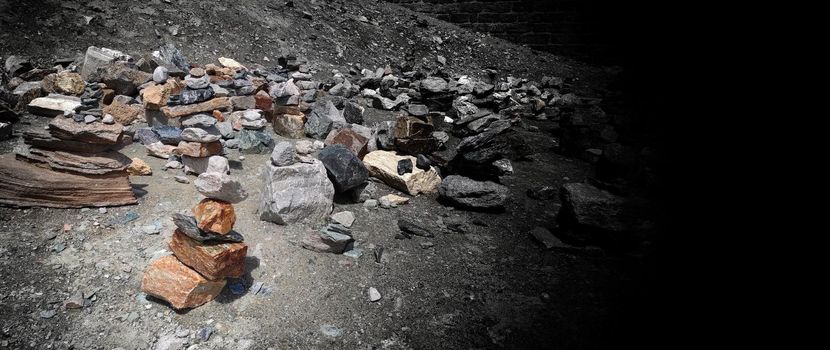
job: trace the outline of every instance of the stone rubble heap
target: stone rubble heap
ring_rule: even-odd
[[[29,130],[23,133],[23,143],[15,147],[15,154],[0,155],[0,203],[15,206],[40,206],[66,208],[73,207],[132,205],[137,202],[131,187],[127,170],[132,161],[117,150],[122,144],[124,126],[111,115],[103,113],[100,107],[102,98],[106,95],[105,85],[97,83],[86,83],[80,74],[68,71],[47,74],[40,83],[43,89],[50,92],[47,96],[35,97],[27,104],[31,113],[52,118],[45,130]]]
[[[245,272],[245,259],[248,247],[243,241],[243,237],[232,229],[236,221],[234,204],[245,199],[248,194],[239,189],[239,184],[233,180],[224,172],[209,171],[201,174],[197,180],[196,186],[200,193],[207,197],[191,209],[192,215],[177,213],[172,215],[176,228],[168,245],[173,254],[156,260],[147,268],[142,279],[141,288],[143,292],[166,301],[175,309],[194,308],[214,299],[219,295],[226,284],[228,278],[240,278]]]

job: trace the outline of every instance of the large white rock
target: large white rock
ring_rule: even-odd
[[[81,100],[79,97],[62,95],[53,93],[50,93],[48,96],[36,98],[28,104],[28,109],[30,113],[37,115],[51,117],[62,115],[66,112],[74,112],[75,108],[81,105]]]
[[[417,158],[406,155],[398,155],[396,152],[379,150],[367,153],[363,159],[364,164],[368,170],[370,175],[380,179],[390,186],[412,195],[435,192],[441,184],[441,179],[436,170],[432,167],[427,171],[413,166],[413,171],[402,175],[398,175],[397,166],[399,161],[405,159],[410,159],[414,165]]]
[[[228,174],[230,169],[228,161],[225,157],[216,155],[214,156],[203,158],[192,157],[184,155],[181,156],[184,169],[186,173],[200,174],[208,172],[212,172],[222,174]]]
[[[86,52],[83,65],[80,74],[86,81],[90,76],[91,74],[95,73],[98,67],[111,63],[120,58],[125,59],[129,58],[129,56],[120,51],[106,48],[101,48],[90,46]]]
[[[287,166],[275,166],[269,162],[264,171],[264,188],[262,192],[263,200],[260,210],[260,219],[280,224],[286,224],[302,222],[314,225],[324,222],[332,210],[332,203],[335,190],[327,175],[325,167],[319,160],[313,159],[311,163],[297,163]]]

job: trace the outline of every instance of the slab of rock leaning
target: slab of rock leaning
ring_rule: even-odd
[[[441,178],[433,167],[428,170],[416,168],[410,173],[399,175],[397,170],[399,161],[405,159],[409,159],[414,163],[417,159],[412,156],[399,155],[391,151],[383,151],[379,150],[365,154],[363,161],[370,175],[380,179],[390,186],[397,189],[412,195],[435,192],[441,184]]]

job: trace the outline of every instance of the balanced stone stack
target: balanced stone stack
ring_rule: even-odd
[[[195,184],[198,190],[207,197],[191,209],[192,215],[176,213],[172,217],[177,228],[174,232],[168,245],[174,255],[163,257],[151,263],[144,274],[141,285],[142,291],[152,296],[165,300],[175,309],[194,308],[214,299],[220,294],[226,283],[228,278],[240,278],[245,272],[245,259],[248,248],[241,235],[233,230],[236,219],[233,204],[244,200],[247,196],[237,182],[224,173],[207,172],[200,175]]]
[[[58,114],[49,123],[48,130],[34,129],[23,132],[24,143],[15,148],[16,155],[7,154],[0,156],[0,203],[16,206],[41,206],[61,208],[74,208],[94,206],[113,206],[137,203],[127,172],[131,159],[115,150],[121,145],[124,127],[110,116],[101,117],[98,102],[101,96],[101,88],[96,85],[87,85],[82,80],[76,84],[77,93],[84,97],[71,105],[65,104],[54,105],[39,99],[70,100],[72,96],[52,95],[35,99],[30,104],[33,110],[45,115]]]
[[[269,152],[273,148],[274,142],[271,136],[263,130],[267,124],[267,122],[263,115],[263,110],[257,109],[249,109],[247,110],[234,112],[230,117],[235,129],[240,130],[237,136],[239,152],[252,154]]]
[[[305,114],[299,109],[300,97],[300,90],[294,83],[293,79],[284,82],[273,84],[268,94],[273,98],[274,110],[272,122],[275,133],[284,137],[293,138],[302,138],[305,136],[304,125],[306,121]]]
[[[172,152],[180,157],[186,173],[200,174],[205,172],[209,169],[216,172],[227,173],[229,168],[227,159],[221,156],[223,149],[222,143],[220,142],[221,134],[219,130],[216,126],[217,120],[212,116],[204,114],[198,114],[182,119],[183,130],[180,135],[181,140],[177,146]]]

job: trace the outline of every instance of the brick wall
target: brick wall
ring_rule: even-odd
[[[454,23],[462,27],[482,32],[487,32],[498,37],[529,46],[533,48],[561,55],[573,56],[598,63],[611,64],[620,62],[621,36],[626,27],[622,13],[627,8],[619,1],[605,3],[598,0],[385,0],[419,12],[425,13],[439,19]]]

